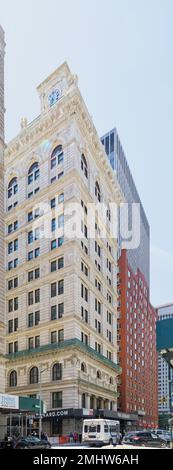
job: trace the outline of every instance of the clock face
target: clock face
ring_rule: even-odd
[[[60,89],[55,89],[57,90],[53,90],[49,96],[48,98],[49,102],[50,107],[51,106],[57,102],[61,95],[61,93]]]

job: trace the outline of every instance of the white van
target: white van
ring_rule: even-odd
[[[100,418],[96,419],[84,419],[83,424],[82,441],[86,443],[90,443],[92,445],[106,445],[110,444],[115,445],[119,443],[120,441],[120,422],[116,420],[98,419]]]

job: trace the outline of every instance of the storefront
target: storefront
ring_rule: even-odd
[[[11,436],[14,435],[26,435],[34,430],[34,422],[33,415],[39,410],[40,404],[40,400],[27,397],[21,397],[13,395],[4,394],[0,394],[0,439],[4,439],[5,435]],[[41,412],[43,412],[43,403],[41,400]]]
[[[99,410],[87,409],[71,409],[63,409],[51,410],[42,415],[42,425],[43,431],[47,433],[49,437],[50,436],[65,436],[75,432],[80,436],[82,432],[83,419],[87,418],[96,418],[115,419],[120,421],[120,426],[121,430],[125,430],[136,429],[138,421],[138,415],[133,414],[129,414],[107,410],[97,409]],[[39,416],[37,415],[34,419],[36,429],[39,425]]]
[[[11,424],[12,414],[13,412],[17,412],[19,409],[19,397],[17,396],[5,394],[0,394],[0,440],[4,439],[4,438],[7,433],[7,420],[9,415],[10,417],[10,422]]]

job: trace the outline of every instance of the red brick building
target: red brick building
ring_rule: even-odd
[[[158,421],[157,393],[157,363],[156,340],[156,322],[157,314],[155,310],[151,305],[149,299],[149,290],[144,277],[138,268],[136,273],[132,270],[129,264],[126,250],[122,250],[119,260],[118,287],[118,323],[117,327],[119,356],[119,361],[122,368],[122,374],[119,380],[119,398],[118,409],[127,413],[137,413],[139,418],[138,425],[143,428],[148,427],[152,428],[156,426]]]

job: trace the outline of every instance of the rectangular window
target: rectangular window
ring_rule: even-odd
[[[35,270],[35,279],[38,279],[40,276],[40,270],[41,269],[37,268]]]
[[[51,184],[55,182],[56,180],[56,176],[55,176],[51,178]]]
[[[64,292],[64,280],[60,280],[59,282],[58,280],[58,295],[62,295]]]
[[[34,348],[34,338],[32,337],[31,336],[28,340],[28,346],[29,350]]]
[[[56,260],[55,260],[51,262],[51,272],[55,272],[56,270]]]
[[[13,299],[10,299],[8,302],[8,311],[9,313],[13,311]]]
[[[31,232],[28,232],[28,244],[34,243],[33,242],[33,231],[29,231]]]
[[[14,321],[14,331],[17,331],[18,327],[18,318],[15,318]]]
[[[33,251],[29,251],[31,252],[28,252],[28,261],[32,260],[33,258]]]
[[[34,314],[32,313],[31,312],[28,316],[28,327],[33,327],[34,323]]]
[[[28,214],[28,222],[32,221],[33,219],[33,213],[31,210]]]
[[[54,217],[51,221],[51,230],[53,233],[56,229],[56,220]]]
[[[62,257],[58,259],[58,269],[60,269],[64,267],[64,258]]]
[[[8,283],[8,290],[11,290],[13,287],[13,280],[9,280]]]
[[[36,336],[35,339],[35,348],[41,347],[40,346],[40,336]]]
[[[57,307],[58,306],[54,305],[52,306],[51,307],[51,320],[56,320],[57,316]]]
[[[14,267],[15,269],[18,265],[18,258],[14,259]]]
[[[36,311],[35,314],[35,325],[38,325],[40,321],[40,311]]]
[[[18,341],[15,341],[14,344],[14,353],[18,352]]]
[[[51,344],[53,344],[57,342],[57,333],[58,332],[54,331],[52,332],[51,333]]]
[[[56,282],[55,282],[51,284],[51,297],[55,297],[57,294],[57,287]]]
[[[17,297],[15,298],[14,299],[14,311],[18,310],[18,297]]]
[[[18,287],[18,277],[17,277],[15,278],[14,279],[14,288]]]
[[[62,246],[62,245],[64,241],[64,237],[59,237],[58,240],[58,247]]]
[[[32,291],[28,293],[28,305],[32,305],[34,302],[34,300],[33,291]]]
[[[8,234],[11,233],[12,233],[13,229],[13,224],[12,223],[8,225]]]
[[[64,341],[64,330],[62,329],[60,330],[58,330],[58,342],[60,342]]]
[[[14,242],[14,251],[17,251],[18,249],[18,239],[15,239]]]
[[[13,268],[13,262],[11,261],[9,262],[8,263],[8,270],[14,269]]]
[[[11,254],[13,251],[13,242],[9,242],[11,243],[8,243],[8,254]]]
[[[60,228],[64,226],[64,214],[61,214],[58,218],[58,228]]]
[[[60,391],[56,392],[53,392],[52,395],[52,408],[62,408],[63,404],[62,406],[62,392]]]
[[[55,239],[51,241],[51,250],[56,249],[56,239]]]
[[[35,251],[35,258],[37,258],[40,254],[40,248],[36,248]]]
[[[81,332],[81,340],[84,344],[88,345],[88,337],[85,333]]]
[[[13,352],[13,343],[9,343],[8,346],[8,350],[9,354],[12,354]]]
[[[28,272],[28,282],[31,282],[34,278],[34,274],[33,276],[34,272],[33,271],[29,271],[31,272]]]
[[[8,333],[14,332],[13,331],[13,320],[9,320],[8,323]]]
[[[64,193],[61,193],[58,197],[58,202],[59,204],[63,202],[64,200]]]
[[[51,208],[55,208],[56,206],[56,200],[54,197],[50,202]]]
[[[61,318],[63,316],[64,310],[64,303],[60,303],[59,305],[58,303],[58,318]]]
[[[41,302],[40,301],[40,289],[36,289],[35,292],[35,303]]]

